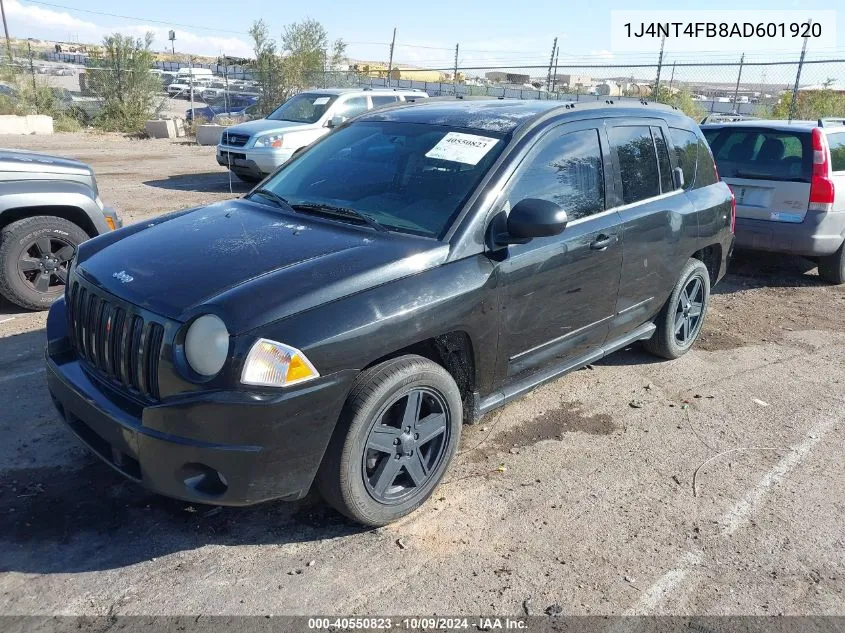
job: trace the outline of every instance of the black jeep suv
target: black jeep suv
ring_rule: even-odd
[[[331,505],[361,523],[380,526],[421,506],[441,479],[458,445],[462,425],[548,381],[638,340],[657,355],[676,359],[689,349],[702,329],[712,285],[723,276],[733,240],[732,193],[717,177],[708,147],[695,123],[672,108],[642,104],[448,100],[394,107],[356,117],[296,156],[245,197],[142,222],[83,243],[72,266],[65,299],[53,305],[48,319],[48,387],[64,421],[92,450],[121,473],[164,495],[229,506],[303,497],[314,482]]]

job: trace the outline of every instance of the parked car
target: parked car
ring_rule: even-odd
[[[48,319],[47,380],[52,397],[66,423],[95,453],[128,477],[160,493],[195,502],[236,505],[303,497],[315,481],[327,502],[362,524],[382,525],[413,511],[431,495],[456,451],[463,424],[553,379],[640,340],[658,356],[672,359],[687,353],[701,331],[713,285],[723,276],[732,241],[732,198],[727,185],[718,181],[710,152],[695,122],[667,106],[503,100],[433,101],[363,113],[305,149],[247,196],[142,222],[80,246],[65,299],[54,304]]]
[[[222,125],[232,125],[249,121],[261,118],[260,107],[258,103],[239,110],[217,113],[212,119],[210,123]]]
[[[737,247],[741,248],[805,256],[818,262],[819,275],[828,282],[838,284],[845,282],[845,156],[845,119],[823,119],[818,121],[788,121],[765,120],[703,125],[702,129],[713,151],[720,176],[733,190],[737,200]]]
[[[190,77],[182,77],[175,80],[166,87],[166,91],[171,98],[181,98],[190,99],[191,86]],[[194,78],[193,83],[194,99],[200,102],[202,90],[207,86],[210,80],[207,76],[199,76]]]
[[[310,91],[298,94],[287,101],[265,118],[233,126],[224,132],[217,150],[217,163],[227,167],[241,179],[248,182],[257,182],[273,171],[287,160],[299,149],[328,133],[331,128],[356,115],[378,106],[390,103],[410,102],[429,97],[426,93],[418,90],[366,89],[327,89]]]
[[[63,294],[69,264],[77,248],[83,241],[122,226],[120,218],[114,210],[104,206],[98,194],[97,184],[92,168],[78,161],[20,150],[0,149],[0,295],[18,306],[33,310],[46,309]]]
[[[239,114],[249,107],[254,106],[258,103],[258,97],[244,97],[231,95],[227,98],[218,98],[201,108],[195,108],[186,110],[185,118],[188,123],[192,122],[194,116],[207,121],[212,121],[217,115],[229,115],[233,117]]]

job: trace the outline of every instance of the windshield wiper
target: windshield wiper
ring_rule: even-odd
[[[288,209],[293,207],[288,201],[271,190],[263,187],[251,191],[248,196],[257,195],[261,195],[275,202],[279,207]]]
[[[312,203],[298,203],[290,205],[294,210],[307,213],[314,213],[328,216],[344,218],[352,218],[360,220],[364,222],[372,228],[378,231],[388,231],[387,228],[368,215],[351,208],[322,203]]]

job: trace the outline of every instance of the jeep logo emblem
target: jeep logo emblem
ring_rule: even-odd
[[[127,274],[124,270],[117,272],[113,273],[112,277],[125,284],[133,281],[134,277]]]

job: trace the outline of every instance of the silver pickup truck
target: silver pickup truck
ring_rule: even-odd
[[[21,150],[0,149],[0,296],[21,307],[34,310],[47,309],[63,293],[69,263],[81,242],[123,225],[116,211],[104,206],[99,196],[95,176],[90,166],[78,161]]]

